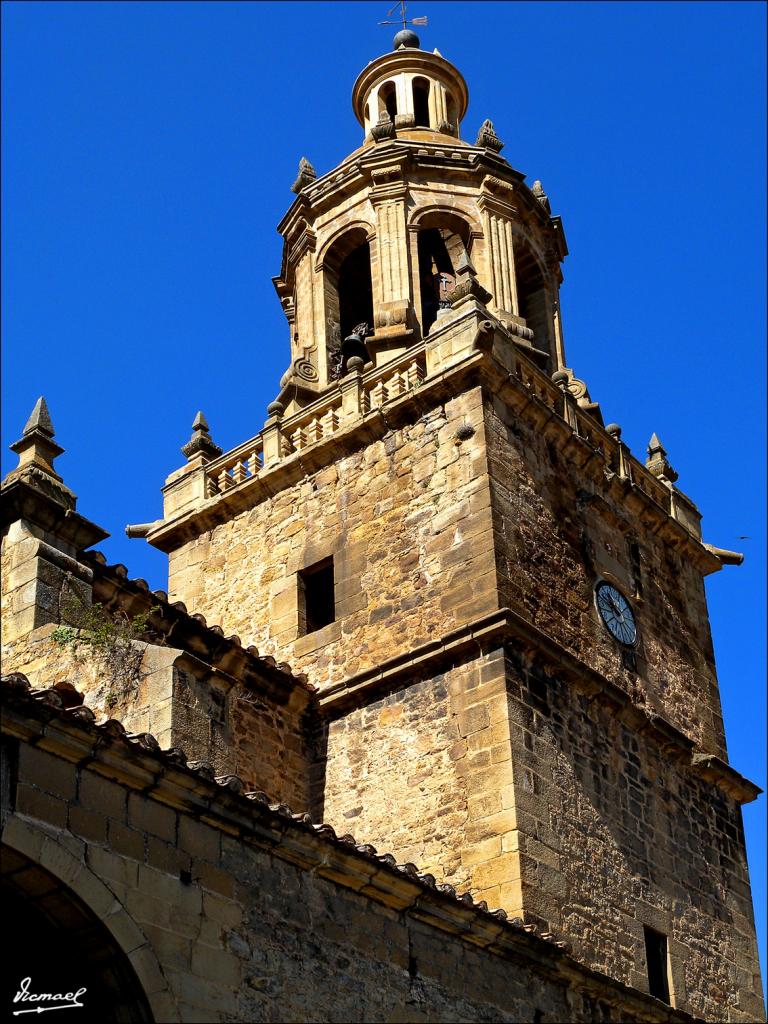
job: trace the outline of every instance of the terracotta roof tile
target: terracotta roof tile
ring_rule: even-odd
[[[388,853],[381,854],[370,844],[359,843],[351,834],[337,835],[332,826],[326,823],[315,824],[308,813],[295,813],[286,804],[271,804],[266,794],[260,791],[245,792],[244,782],[235,775],[216,776],[210,763],[203,761],[187,761],[183,751],[177,748],[162,751],[156,738],[150,733],[128,733],[119,721],[113,719],[97,722],[94,713],[82,704],[82,694],[79,706],[68,706],[58,691],[62,684],[46,689],[33,691],[24,674],[14,673],[1,678],[3,699],[44,705],[47,712],[77,723],[90,731],[102,733],[174,766],[193,773],[196,777],[245,800],[260,804],[267,810],[297,828],[309,830],[326,842],[347,848],[358,856],[387,870],[403,875],[449,900],[471,907],[479,914],[488,915],[512,929],[524,932],[563,950],[567,950],[567,944],[556,940],[551,933],[540,933],[534,924],[526,924],[518,917],[510,919],[503,909],[490,910],[484,900],[475,901],[469,892],[458,893],[451,884],[437,883],[434,875],[420,872],[417,866],[410,862],[398,864],[395,857]],[[72,685],[67,683],[68,701],[72,700]]]
[[[154,613],[149,623],[151,628],[167,635],[171,646],[179,645],[185,650],[186,634],[197,636],[208,647],[212,656],[219,660],[234,652],[251,664],[252,669],[259,670],[291,686],[298,686],[312,694],[316,689],[308,680],[306,674],[294,672],[290,665],[267,655],[262,656],[253,644],[245,647],[238,635],[226,636],[222,627],[217,624],[208,624],[204,615],[190,612],[183,601],[169,602],[167,592],[160,590],[151,591],[146,581],[140,578],[129,579],[127,567],[122,564],[109,565],[103,553],[97,550],[85,552],[82,558],[94,571],[95,599],[100,597],[98,590],[112,585],[118,603],[139,604]],[[180,630],[179,625],[184,619],[186,630]],[[198,654],[198,650],[189,650],[194,654]]]

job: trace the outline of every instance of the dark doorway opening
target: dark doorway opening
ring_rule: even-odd
[[[17,852],[3,845],[0,891],[11,941],[5,946],[3,977],[0,994],[4,1006],[15,1010],[57,1005],[49,1002],[13,1001],[24,980],[29,978],[28,993],[73,994],[83,987],[87,990],[79,999],[83,1006],[72,1009],[72,1019],[89,1024],[151,1022],[153,1018],[149,1005],[130,962],[105,927],[76,895],[52,875]]]

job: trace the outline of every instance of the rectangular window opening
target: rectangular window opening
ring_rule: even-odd
[[[333,558],[330,557],[298,573],[299,590],[299,635],[305,635],[314,632],[335,621],[336,615],[335,609],[334,576]]]
[[[668,965],[667,936],[644,925],[646,960],[650,995],[670,1005],[670,995]]]

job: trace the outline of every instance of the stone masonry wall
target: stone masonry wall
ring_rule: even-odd
[[[512,753],[515,770],[515,805],[522,877],[523,905],[530,916],[570,939],[576,956],[609,975],[646,992],[643,925],[668,935],[672,988],[675,1005],[707,1020],[750,1021],[763,1019],[759,973],[740,806],[716,787],[692,775],[597,699],[587,699],[554,675],[547,675],[510,649],[507,662]]]
[[[35,688],[62,682],[73,684],[99,718],[118,718],[131,733],[151,732],[163,748],[180,747],[191,760],[209,761],[217,775],[235,774],[242,778],[248,788],[264,791],[273,801],[286,803],[296,810],[306,811],[310,805],[311,731],[305,717],[306,702],[297,694],[278,701],[274,695],[261,694],[254,688],[235,684],[203,662],[176,649],[135,641],[132,646],[136,659],[132,672],[118,680],[110,675],[108,663],[84,646],[76,657],[70,647],[56,643],[52,636],[57,624],[49,623],[7,645],[3,655],[3,673],[23,672]]]
[[[321,785],[325,789],[317,813],[340,833],[349,831],[394,854],[399,861],[416,863],[440,882],[447,882],[513,914],[520,913],[519,868],[515,845],[510,843],[514,828],[512,764],[506,710],[504,659],[501,650],[480,656],[473,653],[440,673],[417,681],[409,681],[392,692],[325,723]]]
[[[703,749],[725,757],[725,742],[703,581],[697,570],[655,538],[636,515],[630,516],[608,484],[594,486],[539,433],[495,399],[487,405],[486,427],[502,605],[509,605],[592,668],[668,719]],[[639,632],[636,673],[623,669],[620,650],[601,623],[594,606],[594,586],[599,575],[611,578],[633,603]],[[637,543],[639,572],[633,571],[630,543]]]
[[[171,553],[169,567],[169,594],[225,630],[307,674],[321,688],[431,640],[498,607],[480,392],[477,388],[428,411],[412,423],[347,456]],[[333,554],[334,559],[337,621],[307,636],[298,637],[298,572]],[[455,435],[459,426],[473,426],[475,436],[459,442]]]
[[[545,944],[530,958],[509,959],[475,947],[451,931],[448,917],[445,931],[355,889],[362,884],[340,864],[325,877],[304,869],[294,847],[264,823],[239,837],[208,823],[94,772],[24,743],[20,745],[15,809],[6,819],[3,842],[49,872],[103,922],[128,958],[159,1022],[176,1020],[237,1021],[425,1021],[430,1020],[615,1022],[629,1018],[619,992],[594,979],[581,990],[575,982],[554,977]],[[649,1006],[635,1020],[666,1020]],[[44,980],[44,966],[40,964],[35,977]],[[119,757],[109,770],[121,773]]]

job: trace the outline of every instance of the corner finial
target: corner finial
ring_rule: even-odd
[[[658,479],[664,482],[673,483],[677,480],[679,475],[672,467],[667,458],[667,453],[662,444],[657,434],[654,431],[647,447],[648,457],[645,464],[647,469]]]
[[[65,451],[54,439],[54,429],[45,398],[41,396],[37,401],[26,423],[21,438],[10,446],[11,450],[19,456],[19,465],[6,476],[4,485],[22,479],[36,489],[45,493],[58,503],[70,508],[74,508],[76,499],[74,494],[63,484],[62,479],[53,467],[54,460]]]
[[[475,145],[491,150],[497,153],[503,148],[504,144],[498,137],[495,132],[493,124],[488,118],[482,124],[479,130]]]
[[[206,461],[210,461],[222,454],[222,448],[216,445],[210,436],[208,423],[202,411],[198,411],[193,422],[193,432],[189,440],[181,449],[183,455],[189,460],[200,454],[206,457]]]
[[[34,430],[38,430],[50,437],[54,437],[54,429],[46,401],[44,396],[40,396],[37,401],[31,413],[23,430],[24,435],[31,433]]]
[[[317,179],[317,173],[314,167],[305,157],[301,157],[299,163],[299,169],[297,178],[291,187],[291,191],[297,194],[305,187]]]

